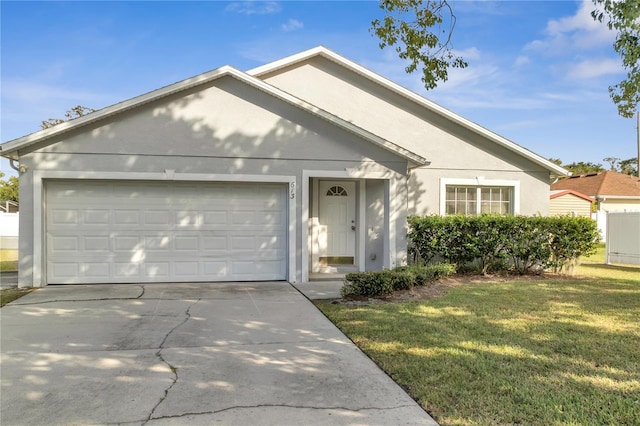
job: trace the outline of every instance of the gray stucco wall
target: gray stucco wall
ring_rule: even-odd
[[[33,173],[39,171],[55,171],[76,172],[79,179],[85,172],[113,172],[162,173],[166,170],[173,170],[175,174],[188,173],[207,174],[296,176],[296,217],[302,216],[302,186],[303,170],[344,171],[349,168],[362,170],[372,167],[384,171],[397,182],[405,182],[407,166],[406,160],[326,121],[246,85],[231,77],[225,77],[203,87],[157,101],[43,142],[20,154],[20,162],[29,168],[20,180],[21,202],[20,242],[21,252],[19,282],[23,285],[40,285],[33,282],[34,227],[42,224],[34,224]],[[296,270],[300,281],[301,261],[301,221],[297,220]],[[407,211],[398,218],[403,222]]]
[[[549,171],[528,159],[481,136],[391,91],[324,58],[316,57],[310,60],[261,76],[267,82],[304,99],[309,102],[367,129],[426,158],[430,164],[412,172],[413,176],[409,196],[409,203],[413,214],[439,213],[439,177],[470,178],[482,177],[487,180],[517,180],[521,182],[521,192],[519,212],[527,215],[539,213],[545,216],[548,212]]]
[[[365,254],[366,270],[380,270],[383,268],[384,250],[383,238],[385,230],[384,222],[385,218],[384,203],[380,201],[384,200],[384,181],[378,180],[368,180],[366,183],[366,221],[367,221]]]

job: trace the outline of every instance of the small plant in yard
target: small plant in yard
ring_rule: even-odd
[[[561,424],[584,425],[637,425],[640,418],[640,292],[640,268],[593,265],[580,265],[578,273],[594,277],[519,277],[506,281],[482,281],[450,288],[444,297],[409,302],[360,305],[322,303],[318,306],[334,323],[429,412],[442,425],[491,425],[500,424],[541,425]]]
[[[454,265],[438,263],[440,264],[420,265],[412,265],[395,268],[391,270],[350,273],[345,275],[344,285],[341,289],[341,295],[344,297],[363,296],[381,296],[386,295],[398,290],[407,290],[417,286],[426,285],[440,278],[448,276],[455,272]]]

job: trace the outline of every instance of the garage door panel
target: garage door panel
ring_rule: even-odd
[[[115,281],[127,280],[131,280],[140,277],[141,265],[128,262],[113,262],[113,276]]]
[[[257,280],[280,280],[286,278],[287,261],[286,186],[281,184],[171,183],[76,181],[54,181],[46,184],[47,207],[46,216],[47,276],[50,283],[131,282]]]
[[[51,219],[51,223],[57,225],[76,225],[80,224],[78,211],[74,209],[53,209],[50,214]]]
[[[84,211],[83,223],[86,225],[109,225],[109,210],[100,210],[88,209]]]
[[[108,280],[110,276],[110,263],[102,262],[98,263],[94,262],[92,263],[87,263],[82,266],[84,266],[83,271],[85,276],[93,279],[98,278],[101,280]]]
[[[55,280],[55,282],[59,282],[63,283],[67,282],[71,282],[76,279],[80,275],[79,270],[79,265],[76,263],[48,263],[47,266],[48,270],[49,280]]]
[[[111,246],[110,237],[107,235],[84,235],[83,238],[83,250],[86,252],[98,252],[107,253],[111,250]]]
[[[150,226],[161,225],[168,226],[170,223],[170,211],[151,210],[144,210],[144,225],[152,225]]]
[[[141,225],[140,216],[140,212],[137,210],[114,210],[113,215],[113,225]]]

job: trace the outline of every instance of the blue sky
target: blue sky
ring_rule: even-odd
[[[371,20],[382,15],[376,1],[347,1],[163,2],[63,2],[1,1],[1,114],[0,137],[2,143],[38,130],[41,119],[63,116],[65,111],[78,104],[98,109],[227,64],[245,70],[318,45],[325,46],[373,70],[463,116],[547,158],[556,157],[566,162],[588,161],[606,164],[602,159],[610,156],[626,159],[636,156],[636,120],[620,118],[606,88],[625,77],[619,58],[612,48],[614,33],[590,18],[591,1],[450,1],[458,20],[453,35],[453,49],[469,62],[469,68],[451,71],[450,80],[427,92],[421,85],[419,74],[406,75],[403,64],[391,49],[381,50],[369,30]],[[13,173],[3,158],[2,172]]]

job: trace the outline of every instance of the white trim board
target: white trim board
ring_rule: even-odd
[[[301,259],[302,263],[301,274],[301,283],[309,282],[310,238],[310,182],[310,178],[328,178],[361,180],[360,188],[365,188],[364,180],[369,179],[385,180],[385,188],[388,193],[390,182],[394,177],[394,172],[368,172],[355,169],[347,169],[343,171],[336,171],[308,170],[304,169],[302,173],[301,227],[302,231],[302,248]],[[392,263],[391,256],[396,254],[395,241],[395,220],[398,212],[389,213],[390,207],[389,199],[395,198],[387,196],[385,210],[385,228],[384,251],[385,255],[384,268],[389,268]],[[366,221],[362,202],[359,215],[358,232],[360,236],[357,243],[362,244],[358,249],[358,267],[363,269],[365,264],[364,237],[366,230]],[[361,197],[366,194],[362,191]]]
[[[288,185],[288,217],[289,221],[288,234],[288,267],[287,280],[291,283],[296,283],[296,229],[297,225],[296,206],[296,177],[280,175],[244,175],[176,173],[172,170],[168,170],[163,173],[117,172],[87,172],[65,171],[33,171],[33,231],[33,270],[32,281],[34,287],[41,287],[47,284],[46,280],[44,252],[45,243],[44,190],[44,181],[48,179],[81,180],[89,179],[96,180],[153,181],[186,181],[206,183],[206,182],[281,183]]]
[[[512,187],[514,192],[513,209],[512,215],[520,214],[520,181],[516,180],[500,180],[486,179],[482,177],[477,177],[472,179],[440,178],[440,192],[439,196],[440,206],[440,215],[445,215],[446,207],[446,186],[449,185],[479,187]]]

